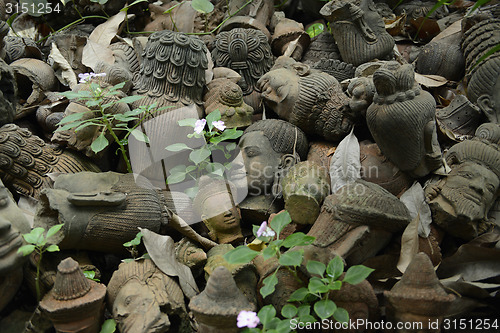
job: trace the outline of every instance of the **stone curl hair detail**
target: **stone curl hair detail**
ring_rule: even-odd
[[[308,142],[305,133],[298,127],[284,120],[272,119],[265,119],[267,120],[262,120],[255,123],[250,126],[245,130],[243,135],[255,131],[262,131],[269,140],[274,151],[284,154],[293,154],[295,146],[296,153],[300,156],[301,160],[306,160],[308,149]]]

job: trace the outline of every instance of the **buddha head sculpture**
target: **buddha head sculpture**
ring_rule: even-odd
[[[293,222],[303,224],[313,224],[316,220],[319,214],[322,203],[326,196],[330,194],[330,185],[327,170],[312,162],[304,161],[296,164],[289,169],[282,182],[282,190],[285,203],[285,209],[289,212]]]
[[[357,118],[348,105],[349,99],[344,93],[338,81],[331,75],[312,69],[307,65],[297,62],[291,58],[283,56],[276,60],[275,66],[258,81],[257,86],[262,93],[264,101],[279,117],[299,127],[308,135],[318,136],[330,141],[338,141],[348,134]]]
[[[44,297],[40,303],[41,308],[52,322],[58,332],[92,333],[100,331],[99,330],[103,315],[104,309],[103,303],[106,293],[106,286],[86,278],[78,264],[73,258],[69,257],[60,262],[57,268],[57,273],[53,289]]]
[[[387,300],[387,318],[393,322],[420,322],[422,325],[420,330],[405,330],[401,332],[440,332],[440,325],[436,328],[429,325],[437,320],[441,321],[454,300],[455,296],[447,293],[437,277],[430,259],[425,253],[417,253],[408,266],[400,281],[396,283],[390,291],[384,291],[384,296]]]
[[[240,211],[235,202],[236,194],[236,189],[231,183],[227,183],[223,180],[217,180],[203,177],[199,183],[199,190],[194,200],[193,205],[200,215],[202,220],[209,230],[209,235],[211,239],[221,244],[230,243],[237,243],[243,239],[240,226],[241,218]]]
[[[204,99],[205,112],[207,115],[218,109],[221,114],[221,119],[228,128],[245,128],[252,123],[253,108],[244,102],[242,89],[237,84],[226,78],[220,78],[211,81],[208,85],[209,91],[205,94]]]
[[[241,75],[241,80],[237,83],[242,89],[245,102],[251,106],[256,110],[260,110],[260,94],[254,90],[257,82],[263,75],[269,71],[273,64],[274,59],[272,54],[271,47],[265,34],[258,30],[252,29],[235,28],[229,31],[223,31],[217,34],[212,55],[215,67],[227,67],[233,69]]]
[[[134,93],[146,96],[133,106],[148,105],[156,103],[158,107],[169,106],[181,107],[193,104],[201,106],[203,89],[205,85],[205,71],[208,67],[207,49],[204,43],[197,37],[168,30],[164,30],[150,35],[142,55],[142,62],[137,80],[134,85]],[[168,110],[155,114],[155,116],[169,111]]]
[[[126,333],[142,332],[146,333],[163,332],[187,332],[190,325],[184,302],[184,296],[180,287],[175,279],[165,274],[149,259],[122,263],[114,273],[107,287],[107,303],[120,331]]]
[[[52,173],[74,173],[82,171],[87,171],[100,172],[99,168],[84,157],[68,151],[48,145],[40,138],[14,124],[6,124],[0,128],[0,177],[5,184],[21,195],[28,196],[38,199],[42,188],[52,188],[52,181],[47,174]]]
[[[427,92],[421,89],[414,79],[414,72],[411,65],[401,65],[396,62],[386,62],[372,75],[376,90],[372,103],[366,111],[366,120],[371,133],[383,154],[400,169],[417,178],[425,176],[442,165],[441,151],[437,138],[435,115],[436,104],[434,98]]]
[[[18,207],[13,199],[11,194],[0,180],[0,265],[0,276],[4,276],[10,271],[24,263],[26,258],[17,252],[18,248],[23,245],[21,234],[29,233],[31,229],[30,225],[20,208]]]
[[[56,224],[64,223],[62,230],[54,239],[61,249],[82,249],[112,253],[123,254],[127,252],[122,244],[134,238],[138,231],[138,227],[146,228],[154,232],[159,232],[160,228],[168,223],[168,213],[166,209],[166,201],[162,193],[154,188],[145,178],[131,174],[121,174],[113,172],[100,173],[80,172],[80,173],[58,176],[54,183],[53,189],[44,189],[40,197],[39,206],[36,214],[35,225],[47,229]]]
[[[297,160],[305,160],[307,155],[308,147],[308,141],[303,131],[296,126],[286,121],[274,119],[265,119],[257,122],[248,127],[240,139],[239,146],[243,159],[248,187],[248,191],[250,195],[270,195],[273,184],[279,185],[279,181],[283,171],[295,164]]]
[[[356,66],[372,60],[376,58],[380,60],[392,56],[392,51],[395,44],[393,37],[385,30],[384,22],[378,13],[372,0],[357,0],[353,1],[341,0],[333,0],[324,5],[320,12],[330,23],[332,32],[339,49],[343,61],[350,63]]]
[[[489,122],[500,123],[500,53],[497,51],[476,66],[475,65],[481,56],[491,49],[492,45],[500,44],[500,19],[491,19],[482,21],[476,24],[466,32],[464,34],[465,38],[462,45],[466,59],[466,75],[469,79],[467,89],[467,96],[471,102],[476,104],[484,113]]]
[[[477,139],[463,141],[456,144],[450,148],[446,155],[446,160],[452,171],[437,183],[426,188],[426,195],[433,214],[433,221],[454,236],[469,240],[488,230],[487,214],[499,194],[500,182],[500,151],[498,145]]]

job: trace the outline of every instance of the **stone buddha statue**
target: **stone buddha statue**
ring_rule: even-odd
[[[200,215],[202,220],[209,230],[209,235],[211,239],[221,244],[230,243],[237,243],[243,239],[240,226],[241,218],[240,212],[235,202],[236,193],[236,189],[231,183],[227,183],[223,180],[219,180],[207,178],[202,178],[199,183],[199,190],[194,199],[193,205]]]
[[[452,146],[446,155],[446,160],[452,171],[437,183],[426,187],[426,194],[433,216],[433,221],[452,235],[468,240],[473,238],[489,229],[489,225],[486,219],[489,210],[498,196],[500,185],[500,149],[497,145],[478,139],[474,139],[461,142]]]

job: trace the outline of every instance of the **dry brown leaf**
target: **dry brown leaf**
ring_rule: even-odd
[[[445,85],[448,81],[447,79],[441,76],[435,75],[425,75],[417,73],[415,73],[415,79],[418,83],[423,85],[427,87],[437,87]]]
[[[52,63],[51,65],[55,72],[55,74],[58,79],[63,85],[68,86],[72,89],[78,83],[77,80],[76,75],[71,66],[67,60],[61,53],[55,43],[52,43],[50,53],[48,57]]]
[[[385,28],[386,30],[391,36],[402,35],[405,30],[406,17],[406,13],[402,14],[404,15],[399,16],[395,19],[384,20],[385,24]]]
[[[112,51],[109,47],[111,41],[119,32],[119,28],[125,17],[125,12],[120,12],[113,16],[106,21],[95,28],[88,38],[87,43],[83,50],[82,57],[82,63],[90,68],[95,69],[96,64],[101,61],[106,63],[113,64],[114,60],[114,56]]]
[[[461,34],[461,30],[462,20],[458,20],[452,24],[444,30],[431,40],[431,42],[433,41],[437,41],[453,35],[456,34]]]
[[[427,19],[423,17],[420,17],[416,19],[411,19],[409,22],[409,26],[408,33],[413,37],[422,42],[426,43],[436,36],[440,33],[440,28],[436,20],[428,18]]]
[[[406,269],[412,260],[414,256],[418,253],[419,246],[418,227],[420,218],[418,214],[408,225],[403,233],[401,240],[401,246],[400,257],[398,262],[397,267],[400,272],[404,273]]]

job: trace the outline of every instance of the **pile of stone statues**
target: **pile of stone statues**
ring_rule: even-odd
[[[351,320],[422,322],[424,332],[439,332],[443,319],[467,317],[480,306],[498,307],[498,262],[489,276],[489,293],[474,300],[474,293],[444,288],[441,279],[451,277],[434,272],[439,263],[487,237],[490,250],[499,258],[500,239],[497,198],[500,192],[500,52],[488,52],[500,42],[500,7],[496,4],[465,15],[466,8],[449,6],[439,14],[447,18],[446,26],[461,24],[452,35],[425,45],[413,64],[399,53],[395,37],[389,33],[387,18],[392,15],[412,22],[427,15],[435,2],[404,1],[393,15],[394,1],[354,0],[311,1],[235,0],[213,0],[216,9],[207,16],[193,10],[189,1],[138,2],[128,24],[149,32],[141,37],[123,32],[109,46],[115,60],[88,67],[82,63],[82,50],[89,33],[83,26],[61,31],[40,44],[13,32],[6,21],[13,1],[0,0],[0,326],[16,333],[14,322],[26,332],[99,332],[104,319],[114,318],[121,333],[168,332],[239,332],[235,322],[240,311],[256,311],[268,303],[280,310],[300,284],[280,270],[276,292],[262,299],[259,290],[265,278],[277,270],[277,263],[257,258],[243,265],[229,264],[223,256],[234,247],[254,241],[253,228],[285,209],[293,219],[284,236],[300,231],[316,239],[305,247],[301,271],[307,281],[306,261],[315,260],[326,264],[337,255],[349,266],[363,264],[376,270],[369,279],[358,285],[345,285],[330,298],[348,311]],[[149,115],[136,127],[149,137],[148,143],[129,137],[128,150],[134,173],[127,173],[113,145],[97,154],[90,148],[105,128],[94,123],[79,129],[58,130],[62,118],[79,113],[95,117],[99,108],[58,94],[69,89],[60,77],[60,62],[46,60],[51,45],[57,45],[75,75],[90,72],[106,74],[72,86],[73,92],[88,90],[91,83],[104,91],[121,82],[126,84],[105,99],[105,104],[126,96],[143,95],[139,101],[116,104],[106,112],[122,114],[149,104],[162,109]],[[173,184],[165,181],[171,170],[188,162],[188,153],[165,150],[169,144],[195,142],[189,149],[211,144],[178,123],[187,118],[206,119],[219,112],[226,128],[242,130],[242,136],[228,141],[233,153],[216,157],[223,170],[216,178],[205,174]],[[399,272],[396,266],[415,217],[400,198],[416,182],[424,188],[424,206],[430,210],[429,233],[416,235],[410,263]],[[50,239],[61,251],[23,257],[17,250],[26,243],[22,235],[39,226],[45,230],[62,223],[62,230]],[[340,147],[341,140],[357,136],[355,162],[362,168],[338,190],[332,192],[337,175],[331,168],[333,155],[350,169],[353,152]],[[154,243],[148,236],[130,254],[123,244],[135,238],[140,228],[169,239],[167,243]],[[453,96],[443,104],[443,87],[419,85],[425,75],[440,75]],[[90,15],[101,10],[75,0],[64,7],[68,16],[77,9]],[[312,38],[306,31],[308,23],[323,22],[328,29]],[[105,7],[111,16],[127,4],[116,2]],[[35,304],[35,285],[39,283],[43,298]],[[94,271],[100,282],[86,278],[83,271]],[[153,253],[165,253],[162,265]],[[54,14],[47,14],[45,20],[54,23]],[[196,184],[195,194],[186,190]]]

